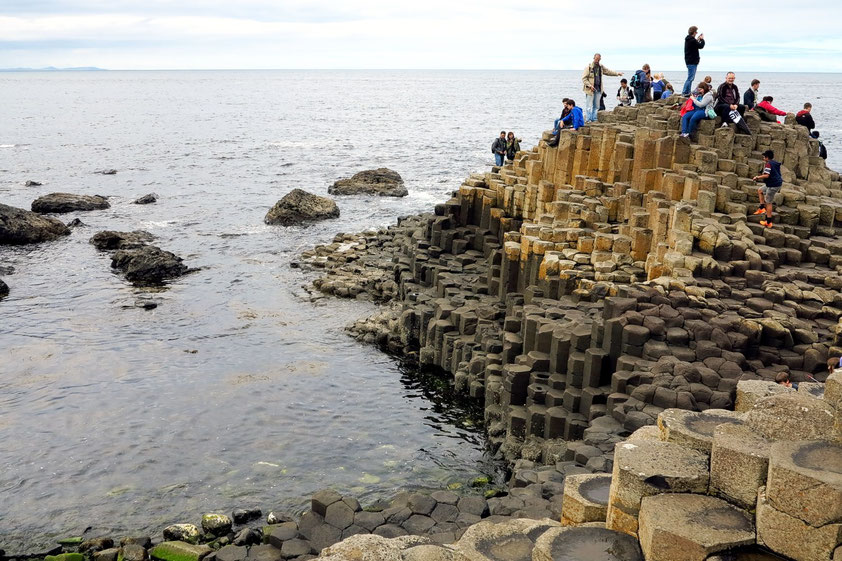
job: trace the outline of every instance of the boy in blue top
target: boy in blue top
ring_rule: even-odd
[[[753,177],[754,181],[763,181],[766,185],[758,189],[759,201],[759,207],[754,214],[756,215],[765,213],[765,220],[760,220],[760,225],[769,228],[773,227],[772,219],[774,198],[780,190],[782,185],[782,178],[780,170],[780,163],[774,160],[774,154],[772,150],[768,150],[763,153],[764,163],[764,167],[763,171],[760,175]]]

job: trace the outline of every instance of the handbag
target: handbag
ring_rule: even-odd
[[[706,108],[706,117],[711,120],[716,118],[716,113],[714,109],[714,108],[709,105]]]

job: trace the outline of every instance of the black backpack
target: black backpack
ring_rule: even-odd
[[[827,158],[827,152],[826,148],[820,140],[819,143],[819,157],[826,160]]]

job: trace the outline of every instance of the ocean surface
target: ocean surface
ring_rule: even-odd
[[[0,546],[9,553],[32,550],[93,525],[87,535],[156,533],[168,523],[198,522],[201,513],[247,506],[300,512],[313,492],[328,485],[370,501],[406,486],[429,487],[465,484],[478,474],[500,475],[484,449],[479,410],[448,394],[439,381],[404,368],[397,360],[347,337],[343,326],[376,310],[371,303],[328,299],[312,302],[303,287],[315,277],[289,266],[300,252],[337,234],[391,225],[398,216],[427,211],[450,195],[469,173],[487,170],[493,159],[489,146],[502,129],[514,131],[528,149],[559,114],[563,96],[584,103],[578,72],[472,71],[110,71],[0,74],[0,202],[27,209],[34,198],[52,192],[107,195],[112,205],[108,210],[62,215],[62,220],[81,219],[87,226],[56,242],[20,247],[0,247],[0,274],[12,291],[0,304]],[[294,187],[325,195],[332,181],[384,165],[402,174],[411,195],[401,199],[358,196],[337,198],[342,217],[305,227],[266,226],[262,221],[267,209]],[[189,266],[202,268],[159,290],[136,289],[110,270],[110,259],[87,242],[94,233],[104,230],[150,230],[161,247],[181,255]],[[780,109],[795,110],[809,100],[835,170],[842,168],[842,74],[769,74],[737,77],[741,89],[755,76]],[[160,197],[156,205],[138,206],[130,201],[152,191]],[[160,305],[145,311],[134,304],[150,298]],[[681,72],[666,74],[680,88]],[[111,167],[117,175],[96,174]],[[27,179],[44,185],[25,187]]]

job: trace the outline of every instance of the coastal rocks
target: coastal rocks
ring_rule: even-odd
[[[279,224],[285,226],[297,225],[306,222],[338,217],[340,213],[339,208],[333,200],[326,197],[318,196],[300,189],[294,189],[282,198],[269,210],[264,219],[266,224]]]
[[[199,543],[198,542],[200,534],[199,528],[192,524],[174,524],[163,529],[163,538],[168,541],[181,541],[193,544]]]
[[[339,195],[349,195],[366,194],[382,196],[401,197],[407,196],[408,192],[400,175],[396,172],[387,168],[379,168],[374,170],[367,170],[357,173],[350,178],[337,180],[328,190],[328,194]]]
[[[42,183],[34,180],[27,180],[24,184],[24,186],[29,187],[38,186],[42,186]]]
[[[133,201],[133,204],[143,205],[147,204],[156,203],[158,195],[154,193],[150,193],[143,196]]]
[[[249,508],[245,509],[239,508],[241,509],[235,509],[232,513],[233,522],[236,524],[244,524],[252,520],[257,519],[261,517],[262,513],[261,509],[257,508]]]
[[[0,280],[0,299],[2,299],[7,296],[8,296],[9,292],[9,288],[7,284],[1,279]]]
[[[211,548],[206,545],[196,545],[181,541],[166,541],[154,547],[149,554],[151,558],[156,561],[200,561],[212,552]]]
[[[153,285],[160,285],[166,280],[181,276],[188,272],[189,268],[184,264],[182,259],[174,254],[154,246],[147,245],[136,249],[120,249],[112,257],[111,267],[121,270],[129,281],[136,285],[142,286]]]
[[[37,213],[2,204],[0,204],[0,245],[17,245],[42,242],[56,239],[62,236],[69,235],[70,231],[66,225],[54,218],[41,216]]]
[[[112,168],[105,168],[107,169],[99,170],[94,172],[95,174],[106,175],[113,175],[117,174],[117,170]]]
[[[52,193],[38,198],[32,203],[31,207],[32,211],[42,214],[51,213],[65,213],[77,211],[88,211],[100,209],[108,209],[110,205],[105,197],[97,195],[78,195],[66,193]]]
[[[231,518],[223,514],[210,513],[202,516],[202,520],[201,522],[203,531],[214,536],[222,536],[228,534],[231,530],[233,524]]]
[[[90,243],[95,246],[98,250],[104,251],[111,250],[139,248],[154,240],[154,236],[150,232],[140,230],[130,232],[108,231],[102,231],[97,233],[90,239]]]

